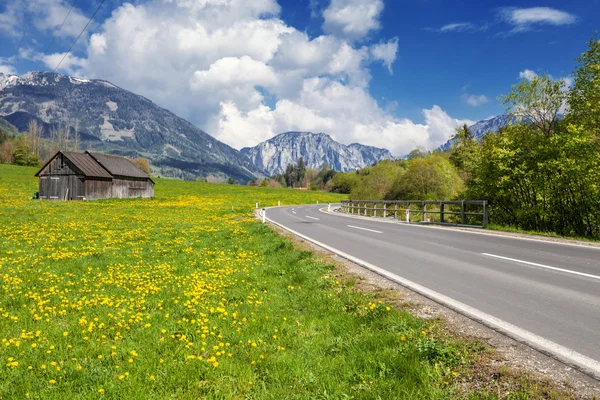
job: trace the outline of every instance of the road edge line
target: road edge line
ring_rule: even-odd
[[[497,332],[509,337],[575,369],[595,379],[600,381],[600,362],[553,342],[465,304],[420,285],[360,259],[311,238],[293,230],[266,217],[268,222],[303,239],[367,269],[385,278],[401,285],[427,298],[477,322]]]

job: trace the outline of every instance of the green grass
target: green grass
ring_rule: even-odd
[[[154,200],[111,200],[83,202],[55,202],[27,200],[36,189],[35,169],[0,165],[0,398],[75,399],[101,398],[124,399],[443,399],[455,397],[455,377],[468,369],[483,350],[469,341],[451,339],[437,331],[434,325],[388,305],[373,295],[362,293],[337,277],[333,267],[294,247],[291,242],[252,218],[253,204],[272,205],[338,201],[340,197],[325,193],[195,183],[158,179]]]
[[[597,242],[600,240],[596,238],[573,236],[563,236],[558,234],[554,232],[549,232],[526,230],[511,226],[502,225],[494,224],[489,224],[486,228],[490,230],[529,235],[563,239],[572,240],[592,242]]]

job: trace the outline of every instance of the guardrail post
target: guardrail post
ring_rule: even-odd
[[[461,202],[461,212],[462,224],[465,225],[467,224],[466,207],[466,206],[463,199]]]
[[[365,201],[364,206],[364,215],[367,216],[367,204]]]
[[[407,205],[406,214],[406,223],[410,223],[410,204]]]
[[[384,203],[383,206],[383,218],[386,218],[387,216],[387,203]]]
[[[394,217],[397,221],[398,218],[397,211],[397,203],[394,203]]]
[[[426,204],[424,201],[422,208],[422,216],[423,222],[427,222],[426,213],[427,209],[426,211]]]
[[[489,223],[488,203],[488,202],[484,200],[483,203],[483,226],[486,227]]]
[[[377,203],[373,203],[373,216],[376,217],[377,215]]]
[[[440,223],[444,223],[445,222],[444,217],[444,202],[441,202],[440,205]]]

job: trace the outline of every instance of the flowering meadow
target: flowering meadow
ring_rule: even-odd
[[[309,252],[301,251],[251,216],[256,201],[263,205],[308,203],[337,201],[342,197],[325,193],[210,184],[157,179],[155,200],[136,199],[69,202],[52,202],[29,199],[37,189],[36,169],[0,165],[0,398],[75,399],[86,398],[137,399],[299,399],[452,398],[452,380],[457,363],[466,358],[465,346],[435,339],[427,323],[338,281],[332,267],[317,262]]]

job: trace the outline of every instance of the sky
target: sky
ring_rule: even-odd
[[[415,148],[434,149],[451,137],[456,126],[504,113],[497,97],[510,91],[511,85],[545,72],[569,85],[577,58],[600,25],[600,0],[529,0],[510,3],[493,0],[161,0],[139,0],[131,2],[103,0],[0,0],[0,73],[21,75],[32,70],[55,71],[84,78],[107,80],[123,88],[146,97],[182,117],[234,148],[250,147],[285,131],[325,132],[346,145],[354,142],[386,148],[399,157]],[[94,13],[94,18],[70,52],[67,52]]]

